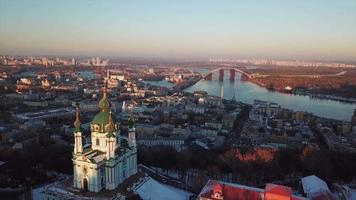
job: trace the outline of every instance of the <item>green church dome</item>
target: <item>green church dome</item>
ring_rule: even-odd
[[[110,108],[110,104],[108,99],[107,96],[107,84],[105,80],[103,88],[103,97],[100,101],[99,103],[99,107],[101,111],[106,111],[108,112]]]
[[[102,126],[104,126],[108,124],[109,122],[109,112],[104,111],[100,111],[100,112],[96,114],[92,122],[92,124],[96,124],[100,126],[104,125]]]
[[[107,130],[105,130],[106,126],[110,123],[112,127],[113,125],[114,123],[112,118],[111,115],[110,106],[111,108],[110,103],[107,97],[106,82],[104,82],[103,93],[103,98],[100,100],[99,105],[100,110],[99,113],[96,114],[92,122],[90,123],[93,125],[98,125],[100,129],[96,130],[94,130],[103,133],[107,132]],[[113,129],[111,126],[110,128]],[[112,129],[111,131],[113,131]]]
[[[110,104],[105,94],[104,95],[103,99],[101,99],[99,103],[99,107],[101,111],[109,111],[110,107]]]

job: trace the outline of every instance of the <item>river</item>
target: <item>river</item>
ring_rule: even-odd
[[[210,95],[220,96],[222,86],[224,90],[223,97],[226,99],[231,99],[235,95],[236,100],[246,103],[252,104],[255,99],[274,102],[279,104],[283,107],[297,111],[307,111],[321,117],[330,118],[341,120],[350,121],[353,113],[353,110],[356,109],[356,104],[324,99],[320,99],[312,98],[308,96],[300,95],[285,94],[283,93],[270,91],[264,88],[247,81],[242,81],[240,76],[237,72],[235,81],[231,82],[229,79],[229,74],[226,70],[225,73],[224,82],[217,80],[217,74],[213,74],[213,80],[210,81],[206,80],[202,80],[192,86],[185,89],[188,92],[193,92],[197,90],[204,90]],[[149,81],[150,84],[163,86],[171,88],[172,84],[165,81]],[[193,69],[200,72],[206,72],[206,69]]]

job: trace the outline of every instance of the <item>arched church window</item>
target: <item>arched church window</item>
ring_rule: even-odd
[[[96,144],[98,147],[100,143],[99,138],[96,138]]]
[[[99,126],[98,125],[94,125],[95,131],[99,131]]]

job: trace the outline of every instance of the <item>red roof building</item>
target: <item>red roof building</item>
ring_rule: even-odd
[[[200,193],[198,197],[201,200],[246,200],[301,200],[305,198],[292,195],[292,191],[290,187],[283,186],[274,184],[267,184],[265,189],[258,188],[241,185],[237,184],[222,182],[221,181],[209,180],[205,186]]]

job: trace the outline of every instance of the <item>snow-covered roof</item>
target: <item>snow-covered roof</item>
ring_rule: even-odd
[[[307,195],[309,197],[314,196],[312,195],[321,192],[330,192],[330,191],[325,181],[314,175],[310,175],[312,176],[303,177],[302,180],[302,186],[304,191]]]
[[[187,192],[161,183],[149,177],[141,184],[139,184],[135,189],[134,187],[135,192],[139,194],[140,197],[144,200],[163,200],[161,199],[168,200],[184,200],[189,198],[190,194],[190,193]]]

